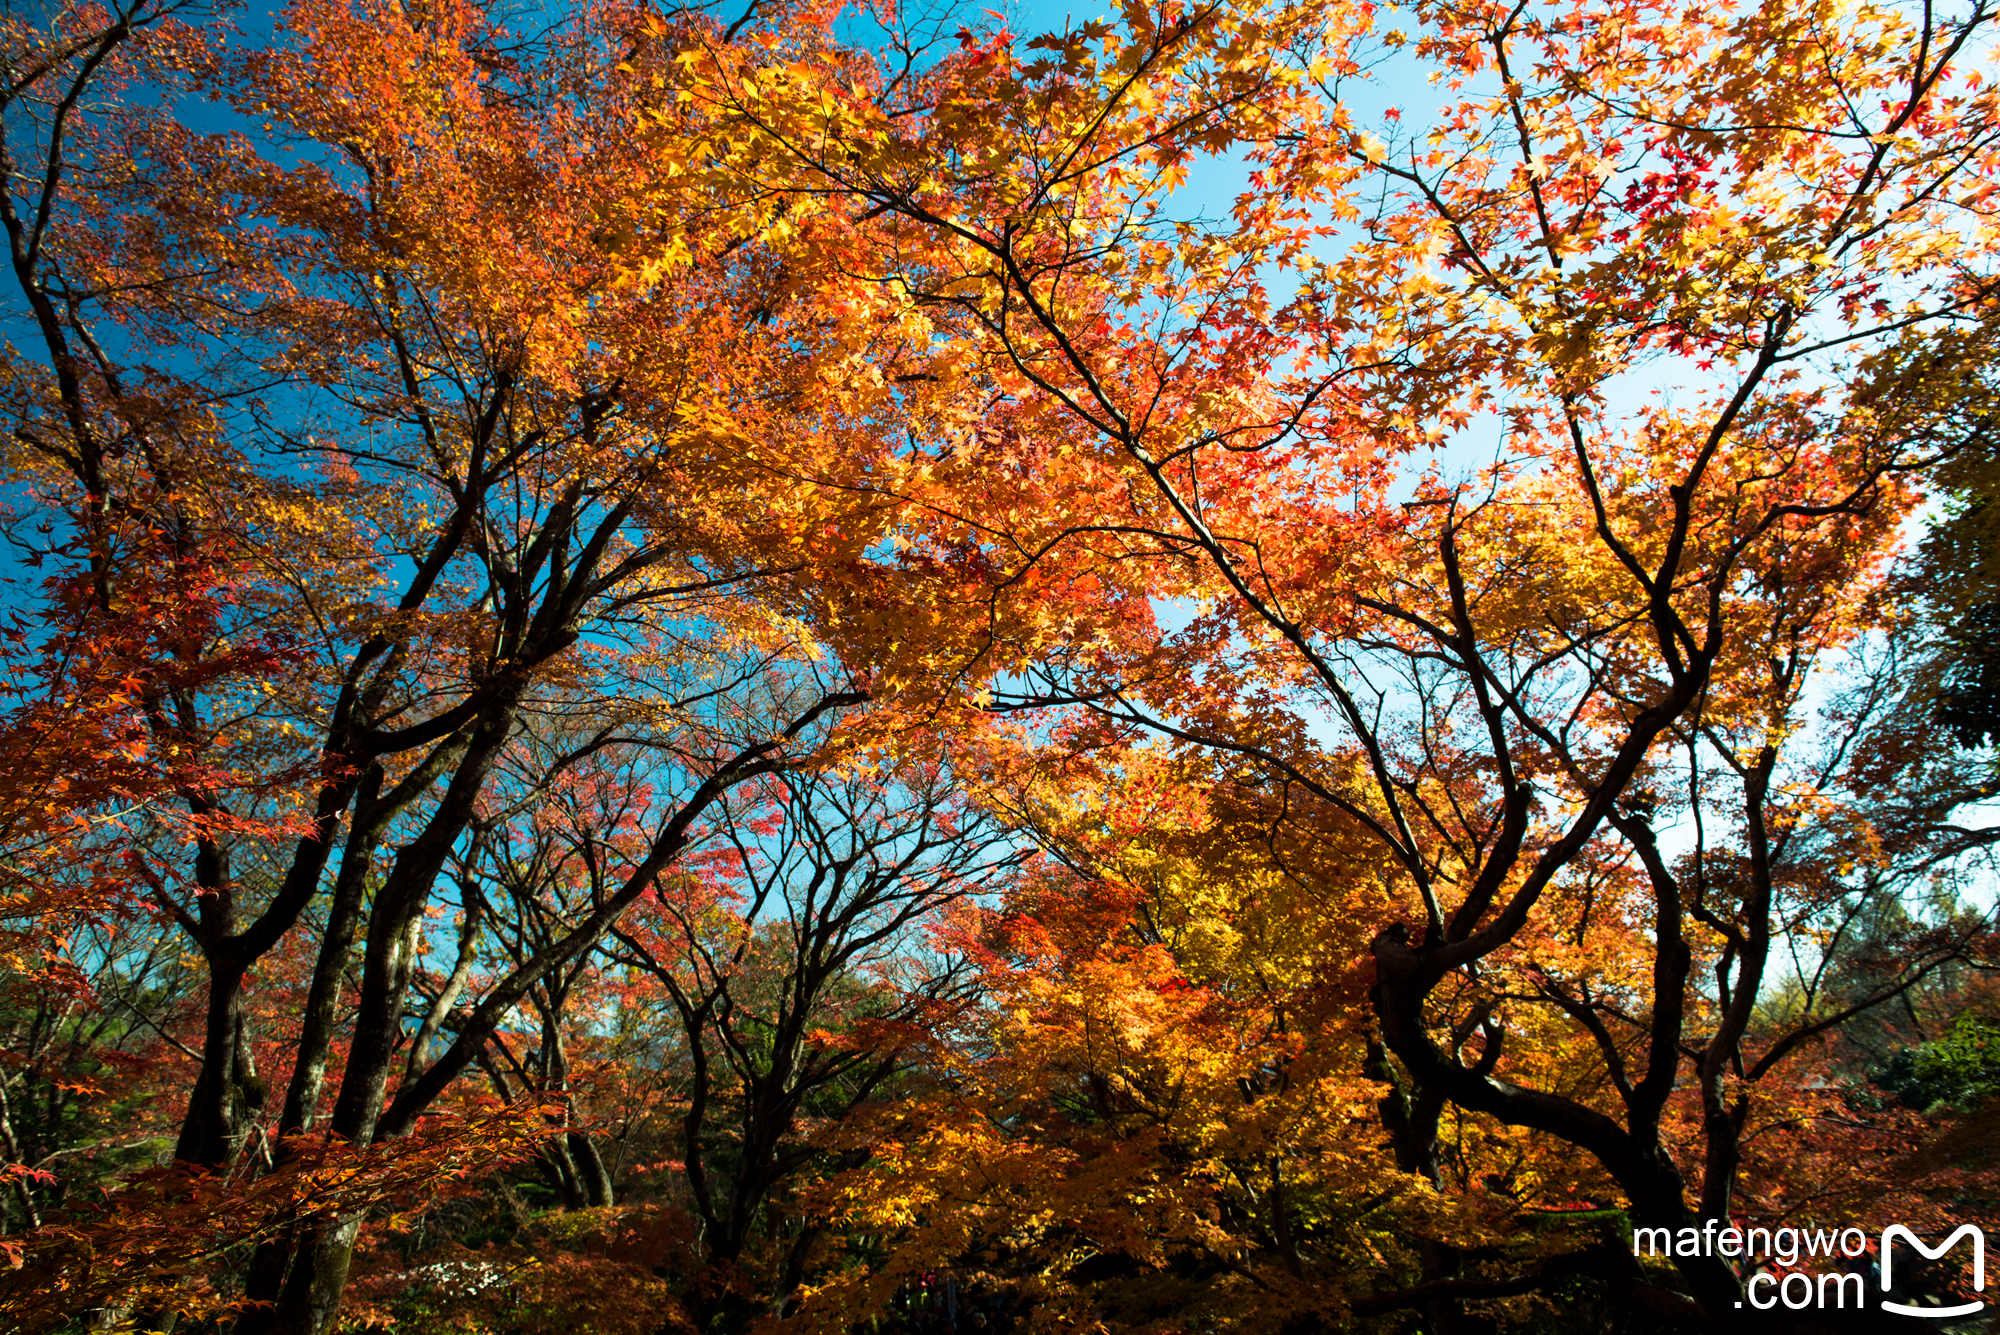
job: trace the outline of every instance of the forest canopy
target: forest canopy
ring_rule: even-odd
[[[2000,471],[2000,10],[1812,1],[1132,0],[1097,18],[814,3],[112,0],[0,14],[0,225],[7,237],[0,730],[0,1331],[235,1335],[1047,1331],[1137,1335],[1941,1330],[1916,1312],[1982,1299],[1964,1253],[1887,1265],[1885,1229],[2000,1228],[2000,769]],[[1777,1259],[1638,1242],[1718,1230],[1865,1241]],[[1861,1283],[1865,1305],[1793,1304],[1793,1275]]]

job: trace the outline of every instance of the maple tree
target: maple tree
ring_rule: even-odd
[[[213,13],[167,4],[62,13],[52,31],[13,19],[9,144],[34,149],[4,209],[22,298],[38,320],[42,359],[13,358],[14,469],[45,512],[75,526],[45,545],[98,616],[132,618],[163,597],[169,634],[125,650],[102,710],[135,779],[54,757],[80,780],[73,811],[112,796],[137,803],[143,840],[95,830],[126,875],[120,909],[170,919],[202,959],[206,1015],[184,1043],[201,1057],[173,1154],[183,1165],[235,1175],[287,1172],[309,1131],[358,1147],[409,1135],[530,991],[565,972],[706,830],[702,814],[735,784],[809,759],[841,712],[867,695],[789,620],[787,577],[833,512],[736,467],[715,433],[736,398],[756,400],[771,368],[811,361],[794,330],[747,319],[772,279],[696,217],[682,236],[711,254],[665,281],[621,286],[603,240],[618,204],[575,166],[627,118],[606,15],[589,15],[531,48],[470,6],[418,14],[305,4],[286,12],[287,45],[233,48]],[[450,1042],[405,1053],[404,1016],[442,873],[510,800],[542,804],[576,767],[608,751],[643,757],[651,779],[624,840],[598,839],[600,894],[545,902],[549,935],[445,1016]],[[338,1302],[359,1215],[307,1208],[261,1236],[244,1282],[250,1326],[321,1329]],[[303,1008],[279,1033],[254,1011],[263,973],[301,946]],[[202,133],[174,119],[172,98],[205,94],[262,123],[260,148],[240,132]],[[121,644],[102,630],[83,642],[104,656]],[[52,729],[22,714],[23,747]],[[537,729],[567,738],[554,748],[523,743]],[[281,1043],[291,1069],[273,1074],[268,1047]],[[811,426],[811,398],[784,419]]]
[[[607,957],[664,993],[688,1074],[676,1145],[710,1274],[696,1307],[711,1325],[719,1314],[753,1309],[758,1299],[784,1306],[805,1275],[821,1229],[785,1189],[828,1155],[820,1133],[882,1097],[907,1066],[911,1023],[961,987],[953,966],[915,976],[910,957],[924,952],[914,932],[943,908],[1004,884],[1021,855],[1004,830],[969,808],[948,767],[917,760],[886,775],[787,776],[731,814],[705,885],[655,899],[619,929]]]
[[[1235,766],[1219,783],[1284,791],[1280,823],[1365,833],[1398,903],[1372,921],[1370,1014],[1423,1119],[1399,1127],[1415,1167],[1434,1174],[1438,1118],[1448,1106],[1588,1151],[1644,1224],[1726,1216],[1738,1199],[1743,1139],[1775,1073],[1817,1036],[1959,960],[1990,958],[1992,922],[1945,906],[1898,936],[1893,967],[1861,993],[1759,1024],[1784,942],[1836,944],[1873,905],[1985,840],[1949,818],[1983,783],[1958,781],[1942,803],[1875,802],[1877,787],[1941,794],[1917,774],[1949,760],[1873,738],[1867,705],[1824,703],[1828,687],[1899,615],[1884,578],[1921,469],[1982,444],[1990,431],[1993,105],[1979,61],[1991,13],[1611,4],[1543,10],[1531,6],[1421,6],[1412,38],[1358,8],[1127,6],[1120,23],[1036,39],[1026,60],[1000,32],[911,79],[861,84],[690,37],[694,98],[739,131],[721,171],[810,198],[829,238],[855,234],[857,288],[940,335],[902,374],[978,381],[987,413],[854,480],[903,502],[908,560],[872,560],[824,593],[848,656],[972,687],[967,707],[1082,716],[1047,752],[1160,736]],[[1343,98],[1381,51],[1435,70],[1451,95],[1436,116],[1363,125]],[[1221,225],[1175,220],[1171,198],[1195,156],[1229,150],[1251,165],[1249,185]],[[1676,1257],[1681,1283],[1713,1322],[1740,1321],[1741,1279],[1718,1257]],[[1405,460],[1477,432],[1501,438],[1490,465],[1455,470]],[[867,616],[893,590],[942,628],[920,642]],[[1550,1055],[1597,1068],[1597,1089],[1563,1088]]]

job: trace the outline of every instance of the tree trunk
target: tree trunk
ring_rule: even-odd
[[[176,1144],[174,1157],[181,1162],[209,1169],[227,1164],[240,1146],[244,1130],[241,1119],[243,1074],[238,1065],[245,1048],[242,1031],[245,1020],[243,994],[245,967],[230,951],[219,949],[205,954],[210,975],[202,1050],[202,1066],[190,1096],[189,1107]]]

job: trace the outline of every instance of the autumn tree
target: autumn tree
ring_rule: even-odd
[[[687,96],[740,128],[717,172],[796,192],[802,217],[852,246],[855,288],[938,331],[932,355],[898,364],[899,376],[976,379],[991,405],[979,421],[918,440],[867,475],[825,474],[904,504],[901,558],[879,552],[824,593],[842,651],[911,683],[964,682],[963,709],[1084,715],[1109,737],[1162,737],[1235,766],[1222,784],[1288,786],[1301,819],[1367,833],[1397,905],[1371,921],[1371,1019],[1419,1109],[1456,1109],[1590,1153],[1643,1224],[1679,1225],[1738,1203],[1743,1139],[1773,1115],[1764,1090],[1815,1037],[1946,965],[1990,953],[1992,924],[1975,912],[1913,919],[1878,987],[1760,1025],[1760,999],[1867,910],[1971,845],[1942,805],[1876,802],[1937,760],[1875,741],[1824,685],[1902,617],[1884,575],[1928,466],[1982,446],[1991,428],[1994,106],[1979,65],[1993,13],[1723,5],[1697,11],[1620,3],[1573,8],[1420,6],[1403,32],[1359,7],[1148,5],[1027,44],[990,32],[914,74],[896,61],[837,75],[689,39]],[[1220,224],[1174,217],[1191,162],[1226,149],[1250,166],[1249,184]],[[1365,69],[1435,72],[1443,105],[1363,119]],[[1738,1323],[1739,1278],[1719,1257],[1678,1257],[1679,1283],[1709,1321]],[[1565,1031],[1604,1076],[1590,1091],[1559,1086],[1544,1060]],[[1434,1174],[1435,1122],[1406,1127],[1418,1168]],[[919,608],[886,627],[874,610],[891,597]]]
[[[103,661],[105,762],[139,771],[110,782],[78,762],[78,813],[95,801],[137,800],[132,834],[95,830],[115,880],[89,892],[173,921],[202,960],[205,1015],[184,1043],[201,1056],[173,1153],[182,1164],[242,1180],[304,1153],[308,1131],[360,1148],[412,1134],[518,1006],[570,978],[585,954],[704,835],[703,814],[736,784],[810,761],[869,686],[823,652],[797,617],[806,566],[872,539],[840,503],[757,461],[749,439],[785,458],[909,409],[880,384],[858,398],[826,371],[897,335],[825,320],[808,281],[782,263],[782,222],[691,195],[672,224],[630,207],[628,182],[672,176],[676,159],[626,131],[655,90],[626,64],[637,14],[608,6],[524,38],[478,7],[293,6],[268,45],[245,40],[212,10],[147,3],[8,19],[5,225],[33,342],[8,358],[11,467],[47,523],[31,554],[65,564],[59,589],[95,630],[80,656],[57,644],[53,697],[66,708]],[[453,1008],[415,990],[437,902],[508,801],[562,784],[606,749],[644,752],[653,790],[622,837],[602,842],[589,897],[543,904],[545,932]],[[244,1283],[255,1328],[321,1330],[339,1301],[358,1215],[305,1203],[264,1230]],[[252,1000],[282,965],[301,971],[302,1006],[289,1017],[260,1016]],[[18,715],[23,748],[74,742],[46,712]],[[615,257],[644,229],[651,268],[637,278]]]
[[[28,780],[0,787],[7,943],[32,999],[109,1003],[67,943],[174,928],[201,968],[200,1013],[156,1036],[198,1055],[169,1174],[136,1185],[87,1230],[65,1221],[10,1285],[116,1293],[120,1235],[155,1263],[130,1315],[165,1320],[177,1280],[237,1247],[243,1331],[328,1329],[368,1210],[436,1174],[536,1154],[580,1205],[609,1199],[571,1077],[604,947],[669,993],[691,1067],[688,1182],[719,1263],[806,1225],[770,1214],[785,1174],[837,1147],[887,1220],[907,1137],[806,1140],[816,1099],[844,1115],[923,1044],[943,1128],[927,1181],[975,1178],[981,1146],[1018,1165],[1089,1161],[1126,1201],[1201,1200],[1139,1237],[1040,1192],[932,1194],[930,1252],[1013,1209],[1048,1258],[1081,1236],[1141,1267],[1237,1261],[1246,1322],[1422,1309],[1429,1320],[1578,1271],[1595,1252],[1471,1247],[1481,1226],[1599,1180],[1643,1225],[1794,1206],[1798,1185],[1759,1151],[1824,1106],[1800,1063],[1842,1026],[1992,955],[1992,922],[1939,892],[1992,835],[1959,815],[1988,782],[1912,724],[1893,679],[1919,623],[1887,571],[1931,475],[1990,453],[1995,102],[1982,85],[1992,12],[1595,0],[1580,7],[1144,4],[1031,41],[914,12],[592,6],[526,32],[471,0],[411,6],[296,0],[266,41],[175,0],[7,18],[1,211],[26,331],[3,366],[18,547],[52,578],[20,592],[0,750]],[[958,1013],[872,977],[927,912],[996,871],[985,819],[1013,821],[1065,867],[958,934],[985,996]],[[1359,1180],[1402,1199],[1457,1194],[1464,1210],[1399,1214],[1399,1259],[1354,1282]],[[1721,1259],[1680,1256],[1671,1307],[1729,1327],[1742,1291]],[[1182,216],[1192,169],[1248,173],[1225,219]],[[1175,825],[1116,828],[1121,794],[1162,775]],[[837,1282],[801,1319],[880,1299],[896,1262]],[[1362,111],[1429,71],[1434,105]]]
[[[1342,914],[1328,881],[1274,870],[1268,834],[1323,872],[1364,850],[1352,838],[1297,841],[1253,805],[1216,809],[1204,759],[1156,750],[1121,751],[1109,765],[1072,752],[1060,778],[1048,774],[985,797],[1031,833],[1049,856],[1005,895],[956,910],[944,936],[976,982],[919,1018],[921,1081],[838,1136],[869,1155],[824,1187],[821,1207],[850,1237],[895,1239],[884,1256],[834,1271],[800,1314],[806,1329],[841,1329],[926,1273],[951,1268],[1045,1320],[1283,1329],[1312,1313],[1344,1317],[1343,1276],[1408,1269],[1411,1222],[1441,1223],[1452,1208],[1419,1195],[1384,1149],[1357,1008],[1360,978],[1349,962],[1365,945],[1359,915]]]
[[[1003,890],[1022,858],[1018,841],[969,802],[951,769],[932,758],[911,756],[842,773],[776,777],[723,804],[723,833],[699,878],[658,892],[616,934],[609,956],[664,993],[678,1022],[687,1065],[678,1148],[710,1273],[698,1302],[704,1314],[736,1321],[765,1301],[784,1306],[810,1272],[823,1226],[795,1201],[799,1179],[815,1164],[840,1162],[826,1136],[865,1104],[884,1102],[911,1061],[912,1025],[961,985],[960,970],[920,936],[929,922],[958,901]]]

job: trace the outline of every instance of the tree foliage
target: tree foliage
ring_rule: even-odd
[[[297,0],[271,13],[125,1],[7,13],[0,124],[17,335],[0,364],[12,549],[0,754],[7,1317],[23,1327],[201,1324],[309,1335],[350,1327],[844,1330],[931,1298],[1055,1330],[1557,1329],[1622,1304],[1674,1329],[1740,1326],[1746,1272],[1713,1255],[1642,1268],[1618,1231],[1712,1220],[1990,1223],[1992,827],[1981,696],[2000,144],[1989,9],[1595,0],[1565,6],[1165,0],[1030,38],[983,19],[778,1],[732,10],[596,2],[559,15],[452,1]],[[1960,495],[1913,563],[1906,550],[1936,495]]]

